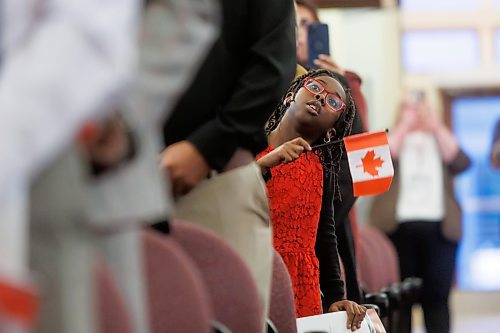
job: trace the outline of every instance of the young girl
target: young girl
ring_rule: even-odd
[[[350,132],[355,111],[355,105],[348,89],[341,84],[337,75],[325,70],[313,70],[299,77],[292,83],[282,101],[269,120],[266,128],[269,146],[258,158],[257,162],[268,180],[267,184],[273,228],[274,246],[283,258],[291,276],[295,295],[296,313],[297,317],[316,315],[322,313],[321,291],[324,295],[324,302],[329,312],[344,310],[348,312],[348,322],[347,327],[353,330],[359,328],[366,312],[365,308],[354,303],[344,300],[344,287],[341,279],[333,217],[333,197],[336,186],[335,176],[342,151],[341,145],[335,143],[313,151],[311,146],[341,139]]]

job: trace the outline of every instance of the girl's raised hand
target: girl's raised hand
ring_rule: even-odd
[[[299,158],[301,154],[307,151],[311,151],[311,148],[307,141],[300,137],[294,139],[286,142],[281,145],[265,156],[257,160],[257,164],[263,169],[268,169],[278,165],[282,163],[290,163]]]

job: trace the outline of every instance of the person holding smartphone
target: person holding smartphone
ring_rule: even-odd
[[[366,129],[367,127],[366,103],[363,95],[360,89],[362,82],[361,77],[356,73],[345,69],[341,66],[328,54],[319,54],[317,59],[309,59],[309,52],[308,27],[313,24],[320,23],[320,21],[316,6],[308,0],[296,0],[295,2],[297,6],[297,23],[298,27],[297,36],[297,59],[299,64],[307,68],[313,63],[316,67],[329,70],[337,73],[345,77],[348,82],[355,100],[363,122],[363,128]]]

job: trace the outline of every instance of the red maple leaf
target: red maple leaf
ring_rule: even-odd
[[[380,168],[384,162],[381,158],[382,157],[376,157],[375,159],[375,154],[374,150],[369,150],[361,160],[363,165],[364,172],[368,173],[372,176],[378,176],[379,172],[377,168]]]

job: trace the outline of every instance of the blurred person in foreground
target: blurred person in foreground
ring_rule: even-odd
[[[101,129],[98,136],[84,146],[84,155],[91,163],[91,175],[87,204],[88,219],[94,230],[99,231],[98,242],[129,306],[134,332],[147,332],[158,324],[148,320],[146,290],[143,275],[142,248],[140,234],[141,227],[171,215],[172,205],[168,183],[162,170],[158,168],[158,152],[161,148],[162,124],[168,117],[173,107],[188,85],[208,52],[220,29],[220,8],[217,0],[147,0],[143,10],[138,43],[138,65],[130,93],[119,107],[120,111],[96,126]],[[126,154],[116,156],[121,150]],[[109,160],[115,154],[115,160]]]
[[[370,215],[372,224],[386,232],[395,246],[399,257],[401,280],[410,277],[419,277],[423,279],[423,287],[420,301],[423,311],[427,333],[450,333],[450,311],[448,301],[453,281],[457,244],[461,237],[461,210],[453,194],[453,176],[465,171],[470,166],[470,161],[458,144],[452,133],[439,118],[435,109],[421,95],[417,101],[406,100],[401,107],[397,124],[389,133],[389,145],[394,162],[395,174],[390,190],[374,199]],[[405,333],[411,332],[411,311],[405,311],[409,316],[402,317],[398,332]]]
[[[125,90],[131,79],[132,72],[134,20],[137,12],[135,1],[112,1],[105,6],[97,1],[80,2],[8,0],[0,2],[0,56],[1,60],[0,85],[0,221],[0,275],[13,284],[26,282],[30,276],[29,261],[31,244],[28,237],[29,189],[31,182],[65,150],[70,146],[82,123],[89,119],[101,117]],[[79,323],[86,322],[88,311],[74,307],[74,314],[81,310]],[[15,305],[10,302],[0,306],[5,311]],[[81,330],[71,330],[67,326],[65,331],[82,332],[87,328],[84,324]],[[67,323],[74,318],[58,318],[59,322]],[[109,24],[109,17],[114,17],[114,25]],[[74,285],[74,291],[80,290],[80,285]],[[53,194],[46,191],[45,196],[49,197]],[[53,332],[64,332],[62,328]],[[65,306],[72,308],[69,301]],[[49,228],[44,231],[50,233]]]
[[[169,2],[155,7],[154,14],[149,16],[145,35],[153,49],[148,48],[142,53],[138,82],[134,78],[139,17],[141,12],[141,1],[109,1],[104,5],[92,2],[30,1],[3,1],[0,8],[2,70],[0,80],[0,115],[3,139],[0,148],[0,158],[3,170],[0,174],[0,213],[2,217],[0,237],[0,273],[24,280],[35,269],[42,299],[37,332],[94,332],[96,328],[93,276],[97,237],[95,226],[114,228],[109,224],[123,217],[122,224],[132,225],[130,220],[163,217],[167,208],[166,193],[153,202],[148,200],[164,192],[164,180],[156,168],[159,134],[158,122],[165,119],[166,112],[196,69],[196,59],[203,56],[215,30],[211,15],[202,10],[191,10],[201,1],[190,1],[191,5]],[[140,306],[129,298],[128,303],[134,321]],[[143,196],[148,204],[139,201],[130,207],[131,193]],[[127,279],[141,274],[140,267],[127,271]],[[167,44],[175,50],[167,53],[161,46],[173,40],[181,44]],[[135,332],[146,332],[143,326],[140,330],[134,325]],[[122,284],[127,293],[131,284]],[[30,222],[29,237],[27,231],[28,218]],[[128,257],[131,263],[138,257]],[[179,54],[190,50],[188,56]],[[176,7],[182,15],[175,15]],[[111,111],[121,109],[118,115]],[[179,20],[166,19],[179,16]],[[166,53],[169,57],[157,57]]]

